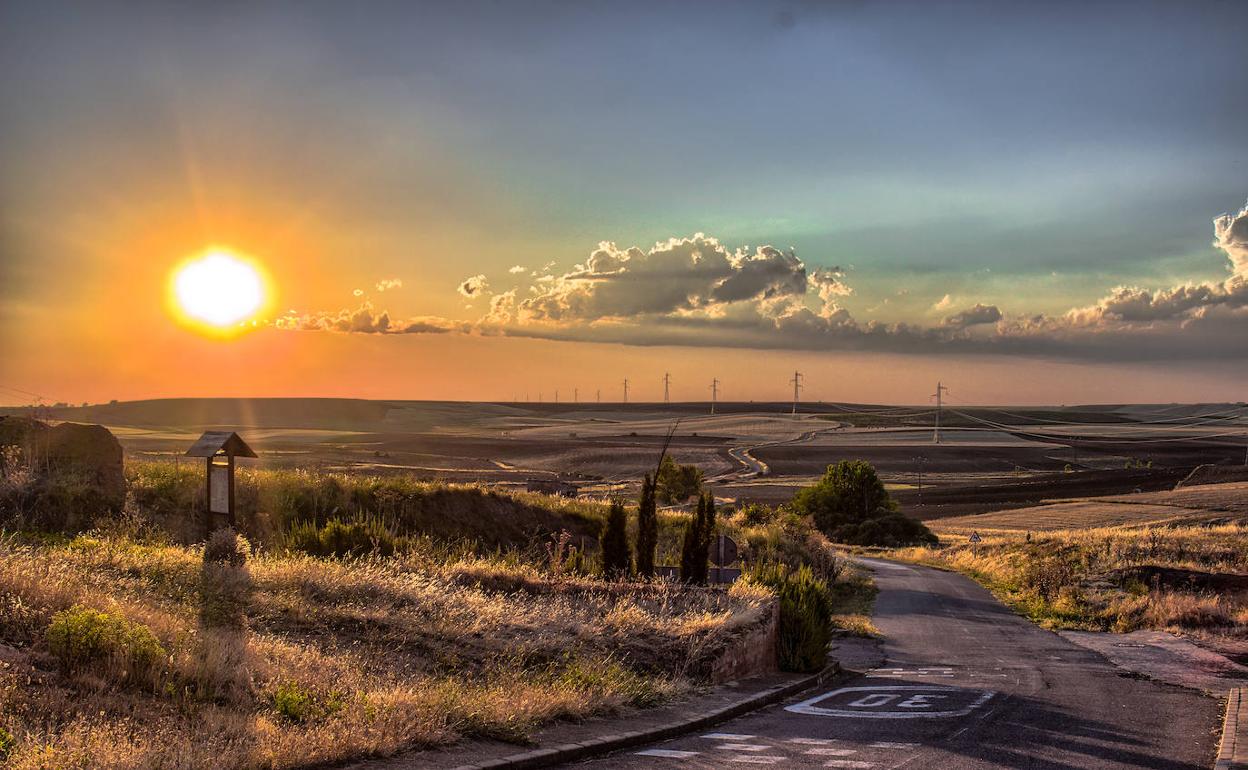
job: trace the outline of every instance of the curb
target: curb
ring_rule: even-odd
[[[580,743],[567,744],[520,753],[476,764],[461,765],[452,770],[527,770],[582,760],[618,750],[677,737],[691,731],[708,727],[777,702],[809,688],[823,684],[842,672],[839,662],[835,661],[818,673],[790,683],[773,687],[732,704],[677,723],[654,729],[605,735]]]
[[[1228,692],[1226,708],[1218,756],[1213,770],[1243,770],[1248,767],[1248,729],[1248,724],[1241,724],[1241,719],[1248,719],[1248,710],[1244,706],[1244,693],[1248,688],[1234,688]]]

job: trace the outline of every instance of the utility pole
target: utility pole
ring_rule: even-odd
[[[554,402],[557,403],[559,402],[559,389],[555,389]]]
[[[579,388],[574,388],[574,399],[573,403],[579,403]]]
[[[793,386],[793,397],[792,414],[796,417],[799,398],[799,394],[802,387],[801,381],[804,375],[798,371],[795,370],[793,378],[789,381]]]
[[[670,387],[671,377],[670,373],[665,373],[663,378],[664,386],[664,403],[670,403]]]
[[[596,393],[596,401],[597,403],[601,403],[601,390],[597,388]]]
[[[943,400],[943,394],[948,392],[948,388],[938,381],[937,389],[934,395],[937,407],[936,411],[934,433],[933,443],[940,444],[940,425]]]
[[[623,381],[623,403],[628,404],[629,386],[629,381],[626,377]]]
[[[717,400],[719,379],[713,378],[710,388],[712,392],[712,396],[710,414],[715,415],[715,408]],[[1246,450],[1246,458],[1248,458],[1248,450]]]
[[[917,464],[918,472],[918,504],[921,508],[923,505],[922,497],[923,485],[923,463],[928,459],[922,456],[918,456],[914,458]]]

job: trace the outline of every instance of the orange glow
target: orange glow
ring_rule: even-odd
[[[212,247],[183,261],[170,272],[167,293],[167,301],[170,311],[180,323],[212,336],[230,337],[257,326],[257,318],[273,306],[274,294],[267,273],[258,261],[229,249]]]

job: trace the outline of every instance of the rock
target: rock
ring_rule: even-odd
[[[0,420],[0,446],[17,446],[35,474],[32,492],[35,496],[33,507],[45,524],[60,528],[89,516],[119,511],[124,506],[126,491],[123,451],[119,441],[104,426],[66,423],[50,426],[40,421],[17,416],[2,416]]]

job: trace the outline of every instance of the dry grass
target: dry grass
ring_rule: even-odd
[[[945,534],[946,547],[905,549],[892,553],[896,557],[956,569],[976,578],[1014,608],[1048,627],[1125,632],[1141,628],[1159,629],[1205,638],[1213,642],[1248,639],[1248,542],[1248,525],[1234,523],[1215,525],[1141,526],[1063,529],[1034,534],[1029,542],[1025,533],[980,530],[983,542],[973,545],[963,536]]]
[[[282,768],[444,745],[466,738],[489,737],[524,743],[541,724],[648,705],[688,690],[702,677],[715,654],[738,633],[764,620],[771,599],[758,589],[710,591],[663,585],[612,584],[567,576],[552,577],[516,558],[447,557],[415,549],[396,558],[342,561],[259,553],[246,564],[252,586],[246,629],[203,629],[198,621],[202,555],[198,549],[103,535],[38,542],[0,537],[0,724],[18,739],[7,768]],[[168,654],[150,680],[136,683],[102,661],[69,670],[59,666],[44,637],[54,613],[76,606],[91,608],[148,628]]]
[[[1248,514],[1248,483],[1229,483],[1181,488],[1177,490],[1112,496],[1054,502],[1046,505],[941,519],[930,522],[932,529],[940,534],[968,534],[972,531],[985,532],[1032,532],[1136,525],[1195,524],[1243,520]]]

